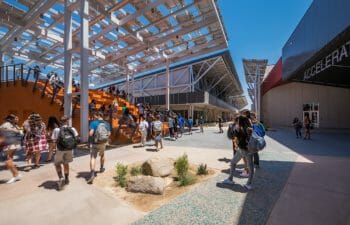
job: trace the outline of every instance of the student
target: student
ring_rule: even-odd
[[[174,138],[174,121],[172,117],[170,112],[169,111],[168,117],[168,121],[169,135],[171,139]]]
[[[193,120],[191,116],[190,116],[188,120],[187,121],[188,128],[189,130],[189,134],[192,135]]]
[[[57,174],[59,179],[57,183],[58,190],[62,190],[63,186],[69,184],[69,165],[73,160],[73,149],[76,147],[78,134],[75,128],[68,125],[69,118],[67,116],[63,116],[60,121],[61,127],[54,128],[51,139],[56,143],[57,149],[56,153],[54,157],[54,163]],[[63,164],[64,178],[62,172],[62,166]]]
[[[163,149],[162,136],[162,125],[163,125],[161,121],[160,120],[160,116],[158,115],[156,115],[156,119],[153,123],[153,128],[155,136],[155,142],[156,150],[159,151],[158,145],[160,142],[160,149]]]
[[[56,149],[56,144],[52,138],[53,130],[59,127],[59,123],[56,117],[52,116],[50,117],[49,117],[47,126],[46,130],[48,145],[49,145],[48,152],[48,156],[46,160],[46,162],[50,162],[52,159],[52,157]]]
[[[308,139],[309,141],[311,138],[311,121],[309,115],[309,113],[305,113],[304,122],[305,131],[304,140]]]
[[[147,121],[145,121],[144,117],[142,114],[138,117],[140,118],[139,129],[141,133],[141,146],[143,147],[145,144],[147,136],[147,132],[148,126],[149,126]]]
[[[18,122],[18,117],[13,114],[11,114],[6,117],[4,122],[0,127],[2,143],[0,143],[3,147],[2,149],[6,154],[7,159],[6,160],[5,164],[7,168],[11,171],[13,177],[6,182],[8,184],[14,183],[22,178],[22,175],[18,173],[18,171],[14,163],[13,162],[13,157],[16,151],[20,150],[21,148],[20,142],[21,142],[22,133],[19,128],[17,124]]]
[[[236,153],[232,159],[231,161],[230,176],[221,183],[225,184],[229,184],[231,185],[235,183],[231,180],[233,180],[233,176],[235,172],[236,164],[240,161],[242,157],[246,157],[247,159],[249,170],[249,177],[247,183],[243,186],[249,190],[253,189],[251,185],[254,174],[253,161],[253,154],[249,152],[248,151],[248,138],[252,131],[251,123],[250,122],[248,118],[241,115],[238,119],[238,125],[237,123],[234,129],[234,134],[233,136],[237,138],[238,149]]]
[[[257,120],[256,115],[255,113],[250,113],[249,117],[252,125],[253,129],[259,136],[264,137],[266,131],[264,126],[261,122]],[[260,167],[260,163],[259,156],[258,152],[255,152],[253,155],[254,166],[255,168],[259,168]]]
[[[299,120],[299,118],[295,117],[292,123],[293,128],[294,127],[296,135],[296,138],[302,138],[301,130],[302,128],[302,124]]]
[[[34,168],[38,168],[39,166],[42,151],[43,152],[47,152],[48,150],[48,144],[46,136],[46,127],[45,123],[42,122],[42,119],[40,115],[36,113],[33,113],[29,116],[28,121],[29,125],[29,129],[26,133],[25,139],[26,153],[26,158],[28,166],[23,170],[28,171],[31,169],[32,159],[33,155],[35,155],[35,163]]]
[[[95,177],[95,163],[98,153],[100,156],[100,171],[102,174],[105,170],[104,166],[105,160],[105,155],[104,155],[106,147],[111,131],[110,124],[107,122],[103,120],[103,114],[100,112],[98,112],[94,114],[94,119],[90,124],[89,130],[90,141],[92,144],[90,151],[90,164],[91,176],[89,180],[88,181],[89,184],[92,184]]]
[[[199,122],[200,130],[201,133],[204,133],[203,125],[204,123],[203,116],[200,116]]]
[[[223,122],[221,117],[218,117],[218,123],[219,129],[219,133],[223,133],[223,127],[222,129],[223,125],[222,122],[223,124]]]

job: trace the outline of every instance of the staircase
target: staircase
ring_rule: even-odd
[[[22,69],[15,70],[12,80],[6,73],[6,80],[1,79],[0,86],[0,100],[2,107],[0,111],[0,117],[5,118],[10,112],[18,115],[20,120],[19,125],[21,125],[31,112],[38,112],[46,123],[50,115],[59,118],[63,115],[63,105],[64,93],[62,88],[54,96],[53,88],[49,83],[47,78],[39,77],[33,81],[28,80],[29,74],[24,78],[23,73],[19,76],[15,76],[16,72],[21,71],[23,72],[23,66],[17,66]],[[128,107],[131,114],[137,118],[138,118],[138,108],[122,98],[118,98],[119,105],[117,114],[111,119],[112,132],[111,139],[112,144],[138,143],[141,139],[140,132],[136,132],[132,138],[131,136],[133,129],[126,126],[127,125],[122,125],[117,134],[118,122],[122,115],[122,107],[124,104]],[[102,91],[90,90],[89,93],[89,103],[93,98],[96,102],[96,107],[97,109],[103,105],[109,106],[113,101],[115,97],[110,94]],[[72,101],[73,107],[72,122],[74,127],[80,132],[80,106],[77,97],[73,97]],[[10,65],[15,69],[17,65]]]

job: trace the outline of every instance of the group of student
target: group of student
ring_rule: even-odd
[[[311,135],[312,123],[310,118],[309,113],[305,113],[304,119],[303,122],[300,121],[298,117],[296,117],[293,119],[292,126],[294,127],[296,135],[296,138],[302,138],[302,133],[301,131],[304,126],[304,131],[305,131],[303,139],[305,140],[309,140],[311,139]]]
[[[28,171],[34,168],[40,167],[40,161],[42,153],[48,152],[48,156],[46,162],[54,161],[54,165],[58,176],[57,187],[60,191],[64,186],[69,184],[69,165],[73,160],[73,149],[75,149],[78,143],[78,133],[75,128],[69,125],[69,118],[65,116],[61,117],[59,121],[54,117],[50,116],[47,127],[38,113],[31,113],[28,118],[23,124],[22,129],[18,124],[18,117],[13,114],[8,115],[0,127],[0,149],[6,157],[5,165],[11,172],[13,177],[6,182],[9,184],[14,183],[22,178],[13,160],[14,155],[23,149],[26,157],[27,165],[23,170]],[[95,168],[95,162],[98,155],[100,156],[100,172],[104,172],[104,164],[105,160],[104,153],[111,131],[109,123],[103,120],[103,116],[100,112],[94,113],[94,118],[90,123],[89,129],[90,165],[91,175],[87,183],[92,183],[96,175]],[[34,156],[34,165],[31,163]]]
[[[265,128],[262,123],[258,121],[255,114],[247,110],[246,110],[236,117],[234,123],[230,125],[227,134],[228,138],[232,140],[233,148],[233,157],[231,161],[230,168],[230,176],[221,183],[228,185],[234,185],[233,177],[237,170],[239,171],[241,177],[248,177],[247,183],[243,186],[250,191],[252,188],[252,182],[254,175],[254,170],[260,168],[259,156],[258,151],[263,149],[265,147],[265,143],[263,138],[265,135]],[[252,149],[251,142],[256,141],[255,137],[263,142],[261,148],[252,147],[255,149]],[[236,164],[243,158],[244,165],[243,169],[236,169]]]

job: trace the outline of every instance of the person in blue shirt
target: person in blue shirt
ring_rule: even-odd
[[[183,129],[185,124],[185,120],[183,116],[180,114],[179,115],[178,120],[180,129],[182,130]]]
[[[89,130],[90,141],[91,145],[90,150],[90,162],[91,176],[89,180],[88,181],[89,184],[92,184],[95,177],[95,163],[97,156],[98,152],[100,156],[100,171],[101,173],[105,171],[104,165],[105,161],[105,157],[104,153],[108,142],[108,139],[111,133],[111,128],[109,123],[103,120],[103,116],[102,112],[98,112],[94,114],[94,120],[90,123]]]
[[[193,119],[192,118],[191,115],[187,121],[187,123],[189,130],[189,134],[192,135],[192,133]]]

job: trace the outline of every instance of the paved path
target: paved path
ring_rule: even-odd
[[[126,146],[107,151],[107,169],[113,168],[116,162],[130,163],[143,160],[155,155],[162,155],[175,158],[186,152],[193,163],[207,163],[209,167],[224,170],[218,176],[200,185],[147,215],[120,200],[109,195],[101,189],[85,184],[85,178],[88,174],[89,155],[85,155],[75,158],[71,168],[71,183],[64,191],[58,192],[53,188],[56,175],[52,165],[46,165],[38,169],[25,174],[24,179],[12,185],[0,184],[0,224],[36,224],[128,224],[132,223],[139,224],[270,224],[330,224],[349,225],[350,199],[350,178],[346,171],[350,171],[350,164],[349,133],[343,134],[336,132],[326,135],[322,132],[315,135],[315,139],[309,142],[295,139],[291,130],[281,129],[276,132],[269,132],[267,139],[268,147],[261,154],[261,167],[257,172],[254,181],[255,189],[247,193],[240,184],[244,183],[247,179],[235,178],[237,184],[231,187],[221,186],[218,182],[227,176],[228,160],[232,155],[231,144],[223,134],[218,134],[216,128],[207,128],[204,134],[195,133],[191,136],[185,134],[179,141],[165,141],[165,150],[160,152],[153,152],[150,146],[148,150]],[[10,178],[9,171],[0,171],[0,179]]]

